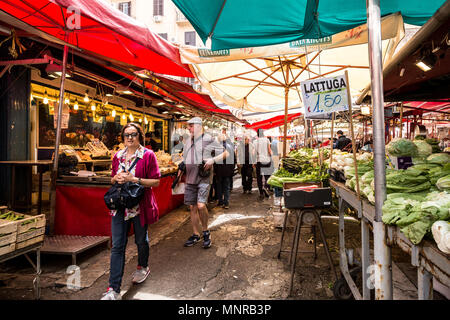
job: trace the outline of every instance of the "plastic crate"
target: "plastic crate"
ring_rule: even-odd
[[[291,209],[321,208],[326,208],[331,206],[332,202],[332,193],[331,188],[312,188],[296,189],[284,190],[284,203],[286,208]]]

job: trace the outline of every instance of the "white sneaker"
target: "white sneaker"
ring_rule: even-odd
[[[100,299],[103,300],[121,300],[122,298],[120,294],[120,293],[115,292],[112,288],[109,287],[106,293],[104,293],[102,298]]]
[[[137,270],[133,273],[132,282],[132,283],[137,284],[144,282],[150,273],[150,271],[149,267],[144,268],[139,266],[138,266]]]

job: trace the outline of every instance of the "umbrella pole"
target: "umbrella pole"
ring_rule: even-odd
[[[283,158],[287,157],[286,156],[286,149],[287,131],[287,125],[288,107],[288,99],[289,87],[285,87],[285,107],[284,124],[284,128],[283,147]],[[287,75],[288,77],[288,74]]]
[[[400,105],[400,128],[399,137],[402,138],[403,121],[403,101]]]
[[[58,167],[59,149],[60,142],[61,136],[61,127],[62,109],[64,101],[64,90],[66,71],[67,60],[68,50],[68,46],[64,44],[63,55],[63,59],[62,72],[60,84],[60,89],[58,109],[58,113],[56,133],[56,139],[55,146],[53,163],[53,167],[51,175],[51,193],[50,197],[51,201],[50,206],[49,233],[52,235],[54,232],[54,220],[55,216],[56,196],[56,183]]]
[[[331,142],[330,160],[329,169],[331,169],[332,162],[333,156],[333,147],[334,127],[335,116],[335,112],[333,112],[332,115],[331,132],[331,139],[330,144]]]
[[[392,273],[392,259],[390,247],[386,244],[387,240],[387,231],[385,226],[382,221],[382,207],[386,198],[385,152],[384,119],[384,107],[382,61],[381,32],[380,15],[380,0],[367,0],[368,40],[373,109],[373,130],[374,152],[374,167],[375,177],[374,181],[375,187],[375,215],[373,224],[374,244],[375,286],[375,298],[378,300],[393,300]]]

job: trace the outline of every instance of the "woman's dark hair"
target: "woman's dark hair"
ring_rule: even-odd
[[[131,122],[123,126],[121,133],[122,141],[125,142],[124,133],[126,129],[130,127],[134,127],[138,132],[139,136],[139,140],[140,144],[144,146],[144,135],[142,127],[139,124]]]

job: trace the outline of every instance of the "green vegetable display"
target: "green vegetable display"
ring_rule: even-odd
[[[450,193],[445,192],[433,192],[426,194],[422,193],[418,194],[398,193],[388,195],[383,207],[383,214],[382,219],[384,223],[397,225],[409,240],[415,244],[420,243],[425,235],[431,231],[431,227],[434,222],[440,220],[450,220]]]
[[[386,151],[391,155],[396,157],[400,157],[407,156],[416,157],[418,153],[418,149],[415,143],[407,139],[401,138],[396,138],[391,141],[386,147]]]

